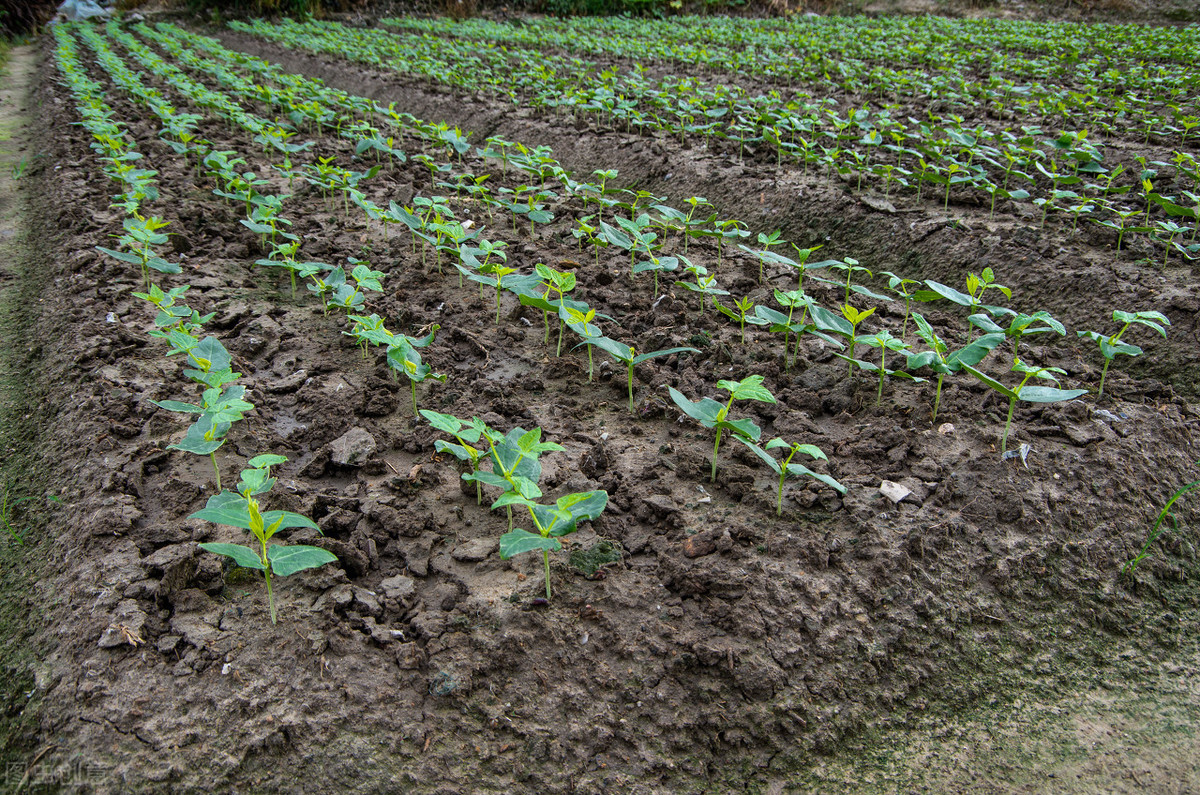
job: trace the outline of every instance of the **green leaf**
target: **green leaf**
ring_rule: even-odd
[[[123,262],[134,264],[141,266],[142,261],[141,257],[135,254],[126,252],[122,252],[110,249],[104,247],[96,246],[96,249]]]
[[[982,361],[987,355],[1005,340],[1005,336],[1002,332],[985,334],[974,340],[965,347],[946,356],[946,366],[951,371],[956,371],[965,365],[975,365]]]
[[[789,463],[787,467],[789,474],[798,475],[807,475],[831,487],[842,494],[847,494],[847,488],[842,484],[831,476],[813,471],[798,463]]]
[[[1008,398],[1016,397],[1016,392],[999,382],[969,365],[963,364],[961,367],[986,385]]]
[[[204,413],[204,408],[191,404],[170,400],[162,401],[150,401],[155,405],[170,411],[184,413]]]
[[[1087,393],[1087,389],[1066,390],[1052,387],[1034,386],[1026,386],[1019,392],[1018,399],[1026,402],[1043,403],[1048,403],[1075,399]]]
[[[146,264],[148,268],[164,273],[171,274],[178,274],[182,272],[181,268],[178,264],[170,262],[159,257],[155,256],[150,258]]]
[[[452,415],[444,414],[430,410],[422,409],[419,413],[436,429],[451,435],[457,435],[463,426],[462,421]]]
[[[653,358],[679,353],[690,352],[699,353],[699,350],[691,347],[678,347],[669,349],[655,351],[637,355],[633,360],[633,364],[636,365]]]
[[[714,428],[725,406],[716,401],[706,397],[694,402],[688,399],[672,387],[667,387],[674,403],[688,416],[698,421],[706,427]]]
[[[616,359],[623,364],[627,364],[633,359],[633,353],[631,348],[623,343],[603,336],[587,339],[582,344],[587,344],[601,349],[612,355]]]
[[[988,315],[982,314],[974,314],[969,316],[968,321],[973,325],[988,333],[1004,333],[1004,329],[995,323]]]
[[[917,291],[914,295],[915,300],[928,301],[943,298],[961,306],[969,307],[973,303],[970,296],[946,285],[927,279],[924,284],[928,285],[933,295],[928,298],[928,291]]]
[[[231,367],[232,357],[218,339],[212,336],[207,336],[188,351],[189,360],[193,362],[198,369],[209,372],[225,370]]]
[[[250,515],[246,498],[239,494],[227,490],[208,498],[205,508],[194,513],[188,517],[250,530],[251,526]],[[319,530],[318,526],[310,519],[302,515],[286,511],[267,511],[262,513],[264,524],[269,527],[282,520],[277,529],[301,527]]]
[[[765,377],[758,375],[752,375],[740,381],[719,380],[717,384],[718,387],[731,391],[734,400],[754,400],[774,404],[776,400],[768,389],[761,385]]]
[[[831,332],[850,338],[854,333],[854,327],[850,322],[839,314],[834,313],[826,308],[818,305],[813,305],[810,310],[810,314],[817,329],[821,331]]]
[[[749,417],[736,420],[724,420],[717,423],[717,427],[730,431],[736,436],[744,436],[754,441],[758,441],[761,435],[761,429]]]
[[[599,516],[607,506],[608,496],[607,491],[597,491],[568,494],[558,499],[554,507],[533,504],[532,509],[542,527],[552,537],[560,537],[576,531],[578,522],[592,520]]]
[[[739,441],[753,452],[777,474],[782,473],[782,464],[761,447],[740,434],[735,434],[733,438]],[[789,445],[781,439],[773,439],[771,443],[768,443],[767,447],[777,447],[774,442],[780,442],[783,447],[788,447]]]
[[[183,439],[174,445],[169,445],[167,449],[177,449],[199,455],[208,455],[214,452],[224,444],[224,436],[231,426],[229,422],[214,422],[213,416],[208,414],[203,414],[188,428]]]
[[[510,506],[515,504],[527,507],[531,507],[535,505],[532,500],[515,491],[507,491],[495,500],[490,507],[493,510],[503,507]]]
[[[268,557],[271,563],[271,571],[278,576],[287,576],[306,569],[316,568],[322,565],[336,561],[337,557],[333,553],[321,548],[305,545],[282,546],[271,544],[268,550]]]
[[[868,288],[864,286],[856,284],[850,286],[850,291],[876,300],[887,301],[889,302],[895,300],[892,297],[883,295],[872,291]]]
[[[502,489],[506,491],[511,489],[511,484],[502,477],[493,473],[484,471],[476,471],[462,474],[462,479],[467,481],[480,483]]]
[[[244,546],[227,543],[200,543],[199,548],[212,553],[229,557],[241,567],[265,571],[266,567],[256,553]]]
[[[561,549],[561,543],[556,539],[543,537],[520,528],[516,528],[501,536],[499,543],[500,555],[502,559],[508,559],[520,554],[533,551],[557,551]]]
[[[281,465],[288,460],[284,455],[269,454],[261,454],[251,459],[247,464],[251,467],[257,469]]]

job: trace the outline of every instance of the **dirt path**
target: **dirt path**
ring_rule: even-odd
[[[41,655],[33,640],[44,615],[35,594],[39,573],[44,567],[44,550],[39,550],[40,532],[47,511],[39,510],[47,487],[39,452],[40,416],[35,362],[31,361],[29,340],[36,335],[38,293],[41,281],[36,278],[36,254],[31,244],[27,194],[34,172],[44,166],[30,141],[30,86],[36,75],[37,49],[27,45],[12,50],[0,81],[0,520],[6,527],[0,529],[0,789],[10,791],[35,777],[37,756],[53,744],[38,738],[38,695],[33,672]],[[24,538],[24,544],[17,543],[4,529],[9,528]]]

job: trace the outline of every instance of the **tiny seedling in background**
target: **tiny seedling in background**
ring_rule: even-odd
[[[736,400],[753,400],[774,404],[776,400],[769,390],[762,385],[764,378],[759,375],[752,375],[740,381],[719,380],[717,386],[731,393],[728,402],[723,405],[707,396],[698,401],[692,401],[670,386],[669,395],[682,412],[701,423],[704,427],[716,430],[710,478],[710,482],[715,482],[718,452],[723,431],[727,430],[757,443],[762,431],[751,419],[728,420],[728,412]]]
[[[1154,311],[1128,312],[1116,309],[1113,314],[1113,320],[1121,324],[1121,328],[1113,335],[1107,336],[1095,331],[1079,331],[1079,336],[1088,338],[1096,342],[1105,361],[1097,397],[1102,399],[1107,371],[1116,355],[1121,354],[1135,357],[1142,355],[1143,351],[1140,347],[1122,341],[1121,338],[1131,326],[1136,324],[1150,327],[1166,338],[1166,326],[1170,326],[1170,321],[1164,314]]]
[[[1200,489],[1200,480],[1196,480],[1183,486],[1172,495],[1161,510],[1152,528],[1144,545],[1136,556],[1124,564],[1122,568],[1122,573],[1131,573],[1144,560],[1150,556],[1150,548],[1166,530],[1164,524],[1167,519],[1171,519],[1173,530],[1178,527],[1171,509],[1176,502],[1190,492],[1194,490]],[[1200,461],[1196,461],[1196,466],[1200,466]]]
[[[638,354],[634,348],[606,337],[599,337],[585,340],[585,344],[599,347],[611,355],[627,368],[628,405],[630,413],[634,413],[633,385],[634,369],[638,364],[651,359],[678,353],[689,352],[698,353],[698,349],[687,347],[679,347]]]
[[[829,475],[814,472],[801,464],[791,462],[795,455],[802,452],[814,459],[827,460],[827,456],[815,445],[798,443],[790,444],[781,438],[775,438],[762,447],[740,435],[735,434],[734,438],[743,443],[771,468],[779,476],[777,496],[777,516],[782,514],[782,494],[784,483],[788,475],[798,477],[809,476],[843,494],[847,492],[846,487]],[[778,460],[767,451],[773,449],[782,449],[787,451],[783,460]]]
[[[1057,383],[1057,379],[1054,374],[1066,375],[1065,370],[1053,367],[1036,367],[1024,364],[1020,359],[1014,359],[1012,370],[1024,375],[1018,387],[1012,388],[1007,386],[969,365],[963,364],[961,367],[987,386],[1009,399],[1009,406],[1001,443],[1001,453],[1007,452],[1006,443],[1016,402],[1020,400],[1038,403],[1047,403],[1071,400],[1087,393],[1086,389],[1066,390],[1055,387],[1035,386],[1026,385],[1034,377]]]

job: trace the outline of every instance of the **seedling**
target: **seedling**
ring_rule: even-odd
[[[888,277],[888,288],[902,298],[905,302],[905,313],[902,328],[901,338],[907,337],[907,325],[911,312],[911,303],[913,299],[912,288],[920,284],[918,281],[902,277],[888,271],[883,271],[880,275]]]
[[[1066,390],[1055,387],[1035,386],[1026,385],[1034,377],[1057,383],[1057,379],[1054,374],[1066,375],[1065,371],[1060,368],[1050,367],[1035,367],[1025,364],[1018,358],[1014,358],[1012,370],[1024,375],[1018,387],[1011,388],[967,364],[962,364],[962,368],[990,388],[1009,399],[1009,406],[1001,442],[1001,453],[1007,452],[1006,442],[1016,402],[1020,400],[1038,403],[1049,403],[1075,399],[1087,393],[1087,389]]]
[[[186,285],[174,288],[165,293],[155,284],[151,284],[148,293],[133,293],[134,297],[148,301],[157,307],[159,311],[155,318],[155,330],[148,332],[149,336],[166,339],[171,331],[178,331],[190,336],[200,331],[204,325],[215,316],[215,312],[203,316],[178,300],[190,287]]]
[[[879,365],[863,360],[855,359],[850,356],[835,354],[841,358],[849,360],[852,366],[857,364],[862,371],[879,371],[879,380],[876,405],[880,405],[882,401],[882,392],[886,376],[896,376],[912,380],[920,384],[924,379],[915,377],[904,371],[886,369],[886,355],[889,350],[903,353],[910,347],[904,340],[893,337],[887,329],[882,329],[874,334],[860,336],[855,339],[855,343],[881,349],[881,359]]]
[[[817,460],[827,460],[827,456],[815,445],[798,443],[790,444],[781,438],[776,437],[762,447],[740,435],[735,434],[734,438],[744,444],[771,468],[779,476],[777,495],[777,516],[782,514],[782,493],[785,480],[789,474],[798,477],[809,476],[843,494],[847,493],[847,488],[831,476],[813,471],[799,463],[792,463],[793,457],[798,453],[804,453]],[[766,451],[774,449],[783,449],[787,451],[782,462]]]
[[[612,339],[602,336],[585,340],[584,344],[598,347],[606,351],[621,363],[625,365],[627,369],[628,404],[630,413],[634,413],[633,383],[634,367],[648,360],[677,353],[691,352],[698,353],[698,349],[687,347],[679,347],[638,354],[634,348]]]
[[[478,471],[483,451],[473,446],[482,438],[486,439],[489,428],[475,416],[467,423],[453,416],[428,410],[420,410],[420,414],[436,429],[453,436],[459,444],[454,444],[440,439],[435,441],[435,449],[439,452],[448,452],[469,465],[472,474]],[[476,480],[477,505],[482,503],[481,481]]]
[[[931,422],[936,420],[939,408],[943,381],[947,374],[961,370],[963,365],[975,365],[982,361],[992,350],[1003,342],[1005,338],[1004,333],[988,333],[974,340],[960,350],[950,353],[948,347],[935,332],[923,316],[914,312],[913,318],[917,326],[917,334],[930,346],[931,350],[915,354],[908,354],[906,370],[918,370],[927,366],[938,375]]]
[[[703,315],[706,296],[728,295],[729,292],[718,287],[715,275],[710,276],[702,265],[690,265],[684,269],[693,276],[695,282],[676,281],[676,284],[688,290],[699,294],[699,306],[700,314]]]
[[[173,346],[178,342],[185,343],[188,360],[193,367],[184,370],[184,375],[195,382],[210,388],[219,387],[237,380],[241,374],[231,371],[232,357],[216,337],[209,336],[197,341],[194,337],[177,332],[171,332],[168,338]]]
[[[271,476],[271,468],[287,462],[286,456],[271,454],[261,454],[250,459],[247,469],[241,471],[237,491],[245,496],[255,496],[268,492],[275,485],[276,479]]]
[[[542,263],[536,263],[535,271],[543,280],[539,287],[546,289],[541,298],[548,303],[549,308],[543,308],[543,317],[545,333],[544,344],[548,344],[550,331],[548,319],[549,311],[556,311],[567,293],[573,290],[576,285],[576,277],[574,273],[568,272],[560,272]],[[564,322],[560,317],[559,330],[559,352],[561,352],[561,339]],[[558,297],[556,302],[550,300],[550,293],[556,293]]]
[[[601,514],[607,505],[608,495],[604,490],[568,494],[558,499],[553,506],[539,504],[517,493],[512,492],[504,493],[491,507],[526,506],[537,533],[518,528],[511,529],[500,538],[499,549],[501,558],[508,559],[527,552],[541,551],[544,565],[546,594],[547,601],[551,598],[550,565],[549,558],[550,552],[560,550],[563,546],[558,539],[575,531],[580,521],[593,520]]]
[[[658,299],[659,291],[659,272],[674,271],[679,267],[680,262],[684,263],[686,267],[692,267],[692,264],[685,255],[659,257],[651,254],[650,259],[639,262],[633,267],[633,275],[645,272],[652,272],[654,276],[654,299]]]
[[[327,314],[330,298],[347,285],[345,271],[340,267],[332,267],[323,263],[307,263],[316,267],[309,272],[309,277],[312,281],[306,288],[321,299],[324,314]],[[321,271],[326,269],[330,271],[322,277]]]
[[[1006,314],[1012,311],[1001,307],[982,304],[982,300],[987,290],[992,289],[999,291],[1011,300],[1012,294],[1011,289],[994,282],[994,273],[990,267],[985,267],[981,274],[969,273],[966,282],[968,292],[964,293],[946,285],[930,280],[924,281],[930,290],[918,290],[912,294],[917,301],[928,302],[943,299],[968,308],[971,314],[976,314],[981,307],[993,315]],[[974,332],[969,332],[969,336]]]
[[[847,336],[849,344],[849,350],[848,357],[842,357],[852,360],[849,366],[848,375],[853,375],[853,361],[855,348],[858,341],[858,327],[877,310],[873,307],[864,311],[859,310],[847,303],[841,309],[843,316],[850,326],[850,332]]]
[[[492,463],[492,472],[477,470],[461,475],[464,480],[500,488],[504,492],[511,492],[532,500],[540,497],[542,493],[538,484],[542,469],[538,459],[542,453],[565,450],[562,446],[555,443],[541,441],[541,427],[527,431],[519,427],[502,434],[484,426],[482,432],[489,445],[489,458]],[[509,509],[509,526],[511,530],[511,509]]]
[[[853,258],[847,257],[840,262],[832,261],[823,264],[830,269],[844,271],[846,275],[844,294],[844,304],[848,304],[851,291],[877,300],[890,301],[889,297],[874,293],[864,286],[852,284],[853,275],[859,273],[866,274],[866,278],[873,278],[872,272],[868,269],[859,265],[859,261]]]
[[[1079,331],[1078,335],[1092,340],[1098,344],[1102,355],[1105,359],[1097,399],[1102,398],[1107,370],[1117,354],[1122,354],[1135,357],[1142,355],[1143,351],[1140,347],[1122,341],[1121,337],[1134,324],[1144,325],[1156,331],[1165,338],[1166,332],[1165,326],[1170,326],[1170,320],[1164,315],[1156,311],[1129,312],[1117,310],[1113,312],[1113,320],[1121,324],[1121,328],[1113,335],[1107,336],[1095,331]]]
[[[212,414],[204,413],[189,427],[180,442],[168,446],[167,449],[176,449],[199,455],[209,455],[213,465],[216,478],[216,488],[219,493],[221,487],[220,471],[214,454],[225,442],[225,434],[230,430],[232,422],[219,420]]]
[[[417,348],[427,347],[433,341],[435,333],[440,327],[435,323],[426,337],[418,339],[401,334],[394,335],[387,349],[387,360],[389,367],[404,374],[409,380],[410,384],[414,419],[418,414],[416,391],[417,384],[429,379],[444,383],[447,378],[445,374],[434,373],[431,366],[423,362]]]
[[[717,459],[722,433],[726,430],[755,442],[761,437],[761,429],[750,419],[728,420],[728,413],[734,401],[747,399],[774,404],[777,400],[762,384],[764,376],[752,375],[740,381],[719,380],[717,386],[731,393],[725,406],[707,396],[698,401],[691,401],[672,387],[668,387],[671,398],[684,413],[701,423],[704,427],[716,430],[710,481],[715,482]]]
[[[246,487],[243,493],[222,492],[209,498],[205,508],[188,517],[249,530],[259,542],[258,549],[230,543],[201,543],[200,548],[212,553],[229,557],[239,566],[262,571],[266,585],[272,624],[278,623],[272,591],[272,575],[285,576],[336,561],[336,556],[327,550],[311,546],[269,544],[270,539],[281,529],[301,527],[320,531],[318,526],[307,517],[288,511],[269,511],[262,513],[254,496],[253,480],[243,479],[242,484]]]
[[[156,216],[147,219],[137,216],[123,220],[126,233],[118,237],[118,241],[128,251],[117,251],[103,247],[97,246],[97,250],[121,261],[138,265],[147,289],[151,287],[149,272],[152,269],[163,273],[174,274],[182,273],[179,264],[169,262],[156,254],[153,247],[168,242],[168,236],[157,231],[168,225],[168,221]]]
[[[1053,332],[1065,337],[1066,331],[1062,323],[1042,309],[1032,314],[1009,312],[1010,321],[1007,328],[999,326],[986,314],[971,315],[967,320],[987,333],[1002,333],[1013,341],[1014,355],[1020,355],[1019,345],[1023,336]]]
[[[469,279],[494,288],[495,302],[495,325],[499,326],[501,305],[500,296],[505,286],[503,282],[504,277],[517,273],[517,269],[507,267],[498,263],[480,264],[478,273],[469,271],[456,263],[456,267]],[[485,274],[494,274],[493,278]]]
[[[745,344],[744,328],[747,322],[753,325],[768,325],[769,321],[760,315],[747,315],[749,311],[755,307],[754,303],[747,296],[735,303],[733,309],[727,308],[714,298],[713,302],[719,312],[732,319],[739,322],[740,338],[741,344]]]
[[[597,317],[594,309],[582,310],[562,303],[559,309],[561,319],[577,334],[584,339],[582,345],[600,337],[602,333],[598,326],[590,322]],[[588,345],[588,382],[591,383],[593,379],[593,361],[591,345]]]

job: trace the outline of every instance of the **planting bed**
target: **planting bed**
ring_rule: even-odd
[[[1196,632],[1194,500],[1177,503],[1178,531],[1166,533],[1136,570],[1122,574],[1171,493],[1197,475],[1200,286],[1187,250],[1149,233],[1130,232],[1118,254],[1116,231],[1020,201],[982,199],[967,186],[889,189],[854,172],[784,159],[760,139],[746,145],[663,129],[628,132],[597,115],[550,113],[526,99],[498,99],[231,30],[206,31],[226,46],[369,101],[318,128],[300,115],[291,164],[315,174],[321,158],[362,174],[358,204],[275,170],[283,156],[255,137],[290,111],[250,85],[301,85],[238,62],[180,28],[124,26],[45,38],[34,99],[40,160],[30,198],[38,255],[29,352],[45,389],[41,456],[51,476],[48,523],[28,541],[48,563],[30,599],[47,618],[30,669],[39,727],[22,737],[41,773],[66,767],[79,791],[610,792],[785,791],[865,733],[917,723],[925,709],[948,712],[1027,696],[1021,678],[1087,672],[1108,683],[1126,674],[1116,649],[1191,649]],[[723,317],[675,273],[630,275],[630,251],[572,236],[600,207],[575,185],[608,168],[609,224],[636,190],[685,213],[689,197],[706,197],[717,220],[738,219],[748,238],[690,238],[685,256],[715,276],[725,306],[744,296],[780,311],[772,293],[797,288],[794,269],[754,254],[758,232],[816,250],[809,260],[859,263],[850,303],[873,312],[858,333],[889,332],[927,351],[881,272],[965,290],[967,275],[990,269],[1012,298],[990,289],[982,303],[1049,313],[1066,328],[1021,339],[1021,362],[1062,369],[1063,401],[1017,404],[1004,441],[1009,401],[964,371],[947,374],[934,419],[936,372],[913,369],[925,382],[879,377],[842,358],[829,320],[788,343],[781,333]],[[193,419],[154,402],[201,400],[183,356],[168,357],[137,267],[105,253],[133,216],[111,202],[123,189],[106,177],[60,67],[64,38],[152,175],[157,198],[140,197],[139,213],[169,221],[154,251],[182,272],[150,276],[208,318],[198,334],[221,341],[252,405],[211,458],[174,449]],[[510,526],[489,485],[480,504],[440,432],[412,413],[418,408],[481,420],[497,432],[537,428],[562,450],[542,453],[541,501],[603,489],[608,507],[549,556],[550,599],[539,554],[501,559],[498,543]],[[264,179],[301,246],[294,259],[348,266],[352,256],[386,275],[351,315],[377,314],[394,335],[435,336],[419,356],[446,380],[411,384],[381,347],[357,344],[347,315],[267,264],[270,237],[245,225],[247,202],[213,195],[219,184],[159,130],[184,113],[198,114],[193,133]],[[436,195],[466,231],[506,245],[507,265],[528,276],[539,262],[577,278],[572,298],[596,309],[599,332],[642,352],[689,347],[635,366],[631,412],[624,366],[568,328],[558,355],[559,320],[509,293],[460,279],[458,246],[421,242],[397,216],[387,229],[364,208],[413,207]],[[274,625],[262,577],[198,546],[248,540],[242,531],[193,517],[216,492],[213,461],[227,490],[259,453],[288,456],[262,506],[309,516],[320,529],[282,529],[277,539],[328,549],[338,561],[273,581]],[[778,477],[728,430],[713,469],[713,434],[683,414],[672,394],[728,400],[717,382],[758,376],[777,402],[735,401],[729,419],[751,418],[768,439],[816,445],[829,459],[799,459],[827,479],[788,478],[777,510]],[[1195,135],[1112,126],[1103,143],[1108,169],[1195,148]],[[1165,338],[1138,324],[1122,337],[1146,353],[1114,360],[1098,398],[1103,357],[1079,331],[1117,332],[1113,310],[1162,312],[1170,321]],[[912,304],[953,351],[978,337],[964,308],[945,300]],[[452,187],[467,172],[495,196],[530,185],[555,192],[520,217]],[[806,293],[839,318],[845,273],[827,265],[804,276]],[[995,341],[978,369],[1014,388],[1012,340]],[[375,159],[354,119],[374,125],[405,158]],[[956,113],[961,127],[1018,128],[983,107]],[[751,95],[785,91],[751,68],[727,77]],[[658,227],[654,258],[684,255],[684,235]],[[550,148],[541,175],[524,170],[516,145]],[[924,117],[931,107],[917,95],[899,95],[893,117]],[[1158,195],[1198,189],[1159,165]],[[1185,244],[1196,222],[1155,203],[1152,220],[1178,219]],[[650,76],[679,74],[680,62],[647,61]],[[129,78],[97,55],[106,51],[141,77]],[[880,350],[859,342],[855,356],[874,363]],[[515,526],[534,529],[518,505]]]

